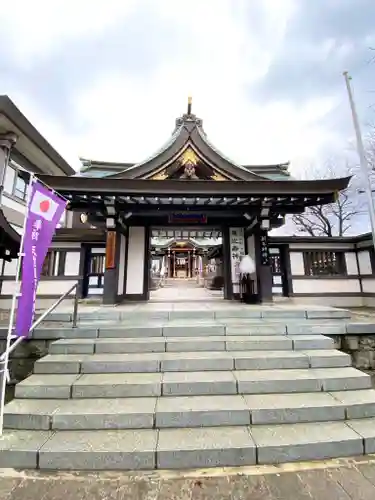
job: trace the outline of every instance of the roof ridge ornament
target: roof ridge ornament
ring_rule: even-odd
[[[187,115],[191,115],[192,113],[191,114],[192,108],[192,97],[190,96],[189,95],[188,100]]]
[[[198,127],[202,127],[203,121],[202,123],[202,119],[198,118],[195,114],[192,113],[192,97],[190,96],[189,95],[188,100],[187,112],[182,115],[182,116],[177,118],[176,121],[176,128],[178,128],[186,124],[187,125],[194,125]]]

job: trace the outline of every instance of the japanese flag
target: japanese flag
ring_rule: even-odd
[[[49,197],[40,192],[36,191],[33,197],[30,207],[30,212],[41,217],[42,218],[48,221],[52,221],[58,207],[57,203]]]

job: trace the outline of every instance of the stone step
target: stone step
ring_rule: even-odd
[[[346,422],[323,422],[271,425],[172,429],[163,429],[72,431],[7,431],[0,440],[0,467],[23,469],[36,468],[54,470],[94,470],[185,469],[215,467],[255,465],[362,455],[369,450],[374,451],[375,435],[374,419],[364,426],[363,420]]]
[[[23,399],[16,399],[5,405],[4,426],[9,429],[29,430],[71,430],[165,428],[205,427],[224,426],[277,424],[305,422],[331,421],[375,417],[375,390],[370,390],[325,393],[266,394],[250,395],[156,397],[142,398],[107,399],[105,403],[99,399],[66,400],[40,399],[31,400]]]
[[[341,391],[371,388],[371,377],[351,367],[323,368],[276,370],[250,370],[152,373],[116,373],[94,374],[34,374],[18,384],[15,390],[15,397],[28,399],[111,398],[163,396],[218,395],[309,392],[332,391]]]
[[[235,318],[272,319],[276,318],[289,319],[346,319],[350,318],[350,312],[346,310],[329,307],[316,307],[306,308],[294,306],[290,307],[274,305],[270,306],[252,306],[240,304],[228,305],[223,301],[217,309],[213,306],[209,309],[202,308],[192,305],[187,308],[179,306],[175,304],[173,310],[166,308],[164,304],[159,306],[152,310],[150,308],[142,307],[134,309],[104,308],[98,307],[90,308],[83,306],[79,307],[78,318],[81,321],[111,320],[112,321],[143,321],[146,319],[153,320],[160,319],[164,320],[183,319],[210,319]],[[70,323],[72,320],[72,311],[68,312],[53,312],[48,317],[48,322]]]
[[[333,339],[320,335],[297,335],[247,336],[233,335],[229,336],[215,335],[216,336],[190,337],[162,337],[118,338],[78,339],[62,339],[52,343],[50,347],[50,354],[57,354],[128,353],[157,352],[227,351],[250,350],[284,350],[323,349],[332,349],[334,345]]]
[[[127,320],[164,319],[168,320],[179,319],[198,319],[249,318],[267,319],[272,318],[305,319],[345,319],[350,318],[350,312],[344,309],[328,308],[309,308],[309,309],[293,307],[263,306],[246,306],[239,304],[227,308],[224,304],[216,310],[188,307],[190,308],[175,308],[174,310],[158,309],[151,310],[141,309],[130,311],[118,311],[102,309],[90,312],[79,312],[78,317],[81,320],[98,320],[102,319]]]
[[[187,321],[183,323],[179,321],[144,323],[137,324],[131,323],[101,324],[97,322],[95,326],[85,326],[81,324],[78,328],[62,327],[37,328],[33,333],[32,338],[37,339],[84,338],[129,338],[175,336],[187,337],[192,336],[248,335],[252,336],[267,335],[265,336],[292,334],[290,335],[307,334],[343,335],[347,333],[347,328],[351,325],[341,321],[326,323],[310,321],[279,322],[271,321],[256,322],[252,321],[232,321],[228,319],[222,322],[204,321]],[[0,338],[6,338],[7,331],[4,329],[0,331]]]
[[[39,374],[118,373],[135,373],[179,371],[208,371],[245,370],[316,368],[350,366],[351,362],[350,355],[334,350],[289,351],[252,351],[176,352],[122,354],[50,354],[37,361],[34,366],[34,373]]]

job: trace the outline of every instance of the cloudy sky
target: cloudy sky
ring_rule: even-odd
[[[141,161],[167,140],[173,128],[175,118],[185,111],[188,94],[193,96],[193,111],[202,119],[210,140],[235,161],[251,164],[291,161],[294,171],[333,155],[342,155],[354,139],[342,72],[345,68],[351,72],[361,121],[364,126],[374,119],[375,101],[375,63],[370,62],[375,53],[369,47],[375,47],[375,0],[75,0],[13,0],[12,7],[0,10],[0,92],[8,94],[22,111],[62,155],[77,168],[79,156],[116,161]]]

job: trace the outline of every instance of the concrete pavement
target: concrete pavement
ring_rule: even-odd
[[[139,474],[118,472],[94,473],[57,473],[46,474],[28,471],[17,472],[11,469],[0,469],[0,500],[54,500],[63,498],[67,500],[226,500],[361,500],[373,500],[375,496],[375,455],[359,459],[335,460],[323,462],[288,464],[282,466],[252,467],[232,469],[215,469],[175,473],[166,471]]]

